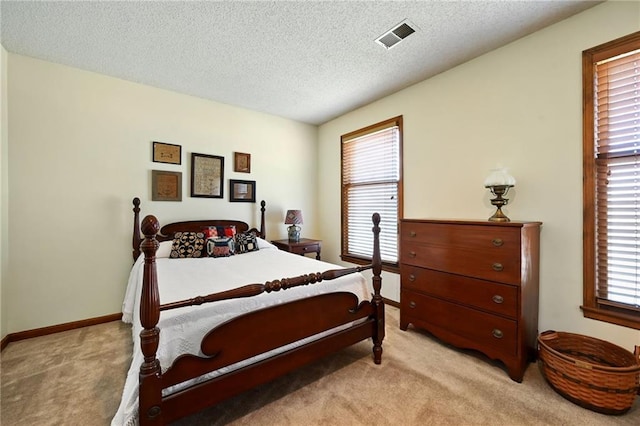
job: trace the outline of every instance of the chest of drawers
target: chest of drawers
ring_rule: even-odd
[[[409,324],[425,329],[438,338],[457,347],[478,350],[490,358],[503,362],[511,379],[521,382],[529,360],[535,359],[538,318],[539,240],[541,222],[514,222],[502,223],[470,221],[404,219],[400,226],[400,260],[401,284],[400,329],[407,330]]]

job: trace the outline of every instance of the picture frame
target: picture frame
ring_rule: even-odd
[[[182,172],[178,172],[158,170],[152,170],[152,186],[151,184],[152,192],[151,197],[152,201],[182,201]]]
[[[251,155],[247,153],[235,152],[234,155],[234,172],[249,173],[251,172]]]
[[[195,153],[191,153],[191,197],[223,198],[224,194],[223,188],[224,176],[224,156],[219,156]]]
[[[154,141],[152,145],[152,158],[153,162],[181,165],[181,159],[182,149],[181,145],[170,144],[161,142]]]
[[[256,182],[249,180],[243,180],[229,179],[229,188],[230,192],[229,199],[230,202],[250,202],[255,203],[256,197]]]

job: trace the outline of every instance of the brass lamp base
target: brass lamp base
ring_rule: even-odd
[[[510,222],[510,220],[502,211],[500,207],[498,207],[496,213],[487,220],[494,222]]]
[[[513,185],[494,185],[492,186],[486,186],[486,188],[489,188],[492,193],[496,198],[491,200],[491,204],[497,207],[497,209],[493,216],[492,216],[487,220],[494,222],[510,222],[510,219],[502,212],[501,208],[508,204],[508,199],[504,198],[503,197]]]

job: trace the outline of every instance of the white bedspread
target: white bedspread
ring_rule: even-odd
[[[157,258],[158,284],[161,304],[187,299],[227,290],[250,284],[262,284],[267,281],[341,268],[336,265],[281,251],[262,240],[259,251],[221,258],[175,259]],[[253,297],[216,302],[194,307],[182,308],[161,312],[158,326],[160,330],[160,343],[157,355],[164,373],[176,357],[186,353],[200,355],[200,343],[205,334],[216,325],[241,314],[262,308],[309,296],[337,291],[348,291],[357,295],[360,301],[370,299],[367,282],[362,275],[356,273],[337,279]],[[139,334],[142,329],[139,314],[144,258],[142,254],[132,268],[123,304],[123,322],[133,323],[133,359],[127,377],[120,406],[111,424],[115,426],[137,424],[138,392],[138,372],[143,359],[140,347]],[[209,374],[206,378],[218,375],[319,337],[319,335]],[[179,390],[181,384],[164,392],[169,393]]]

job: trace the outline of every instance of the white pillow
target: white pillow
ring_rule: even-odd
[[[173,241],[169,240],[171,241],[166,241],[160,242],[160,245],[156,253],[156,258],[168,258],[170,257]]]
[[[265,249],[272,248],[277,249],[277,247],[269,242],[259,237],[256,237],[257,242],[259,250],[260,249]]]

